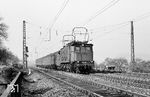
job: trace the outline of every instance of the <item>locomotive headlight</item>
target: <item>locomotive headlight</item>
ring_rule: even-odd
[[[91,63],[94,63],[94,61],[91,61]]]
[[[82,63],[87,63],[83,61]]]

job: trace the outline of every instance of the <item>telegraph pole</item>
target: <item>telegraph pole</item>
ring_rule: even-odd
[[[35,48],[36,60],[38,57],[38,55],[37,48]]]
[[[134,65],[135,63],[135,58],[134,45],[134,32],[133,21],[131,21],[131,65]]]
[[[27,67],[27,52],[26,39],[26,23],[24,19],[23,24],[23,64],[26,69]]]

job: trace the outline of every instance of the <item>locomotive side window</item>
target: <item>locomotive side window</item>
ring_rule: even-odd
[[[90,47],[86,47],[86,50],[89,51],[90,51]]]
[[[76,47],[76,51],[79,52],[80,52],[80,47]]]

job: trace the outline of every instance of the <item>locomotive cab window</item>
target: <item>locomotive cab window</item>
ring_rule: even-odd
[[[76,51],[79,52],[80,52],[80,47],[76,47]]]
[[[86,47],[86,50],[89,51],[90,51],[90,47]]]
[[[71,51],[74,51],[74,46],[71,46]]]
[[[85,52],[85,47],[83,47],[85,46],[81,47],[81,52]]]

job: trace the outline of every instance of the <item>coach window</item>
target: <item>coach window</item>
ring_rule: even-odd
[[[80,47],[76,47],[76,52],[80,52]]]

